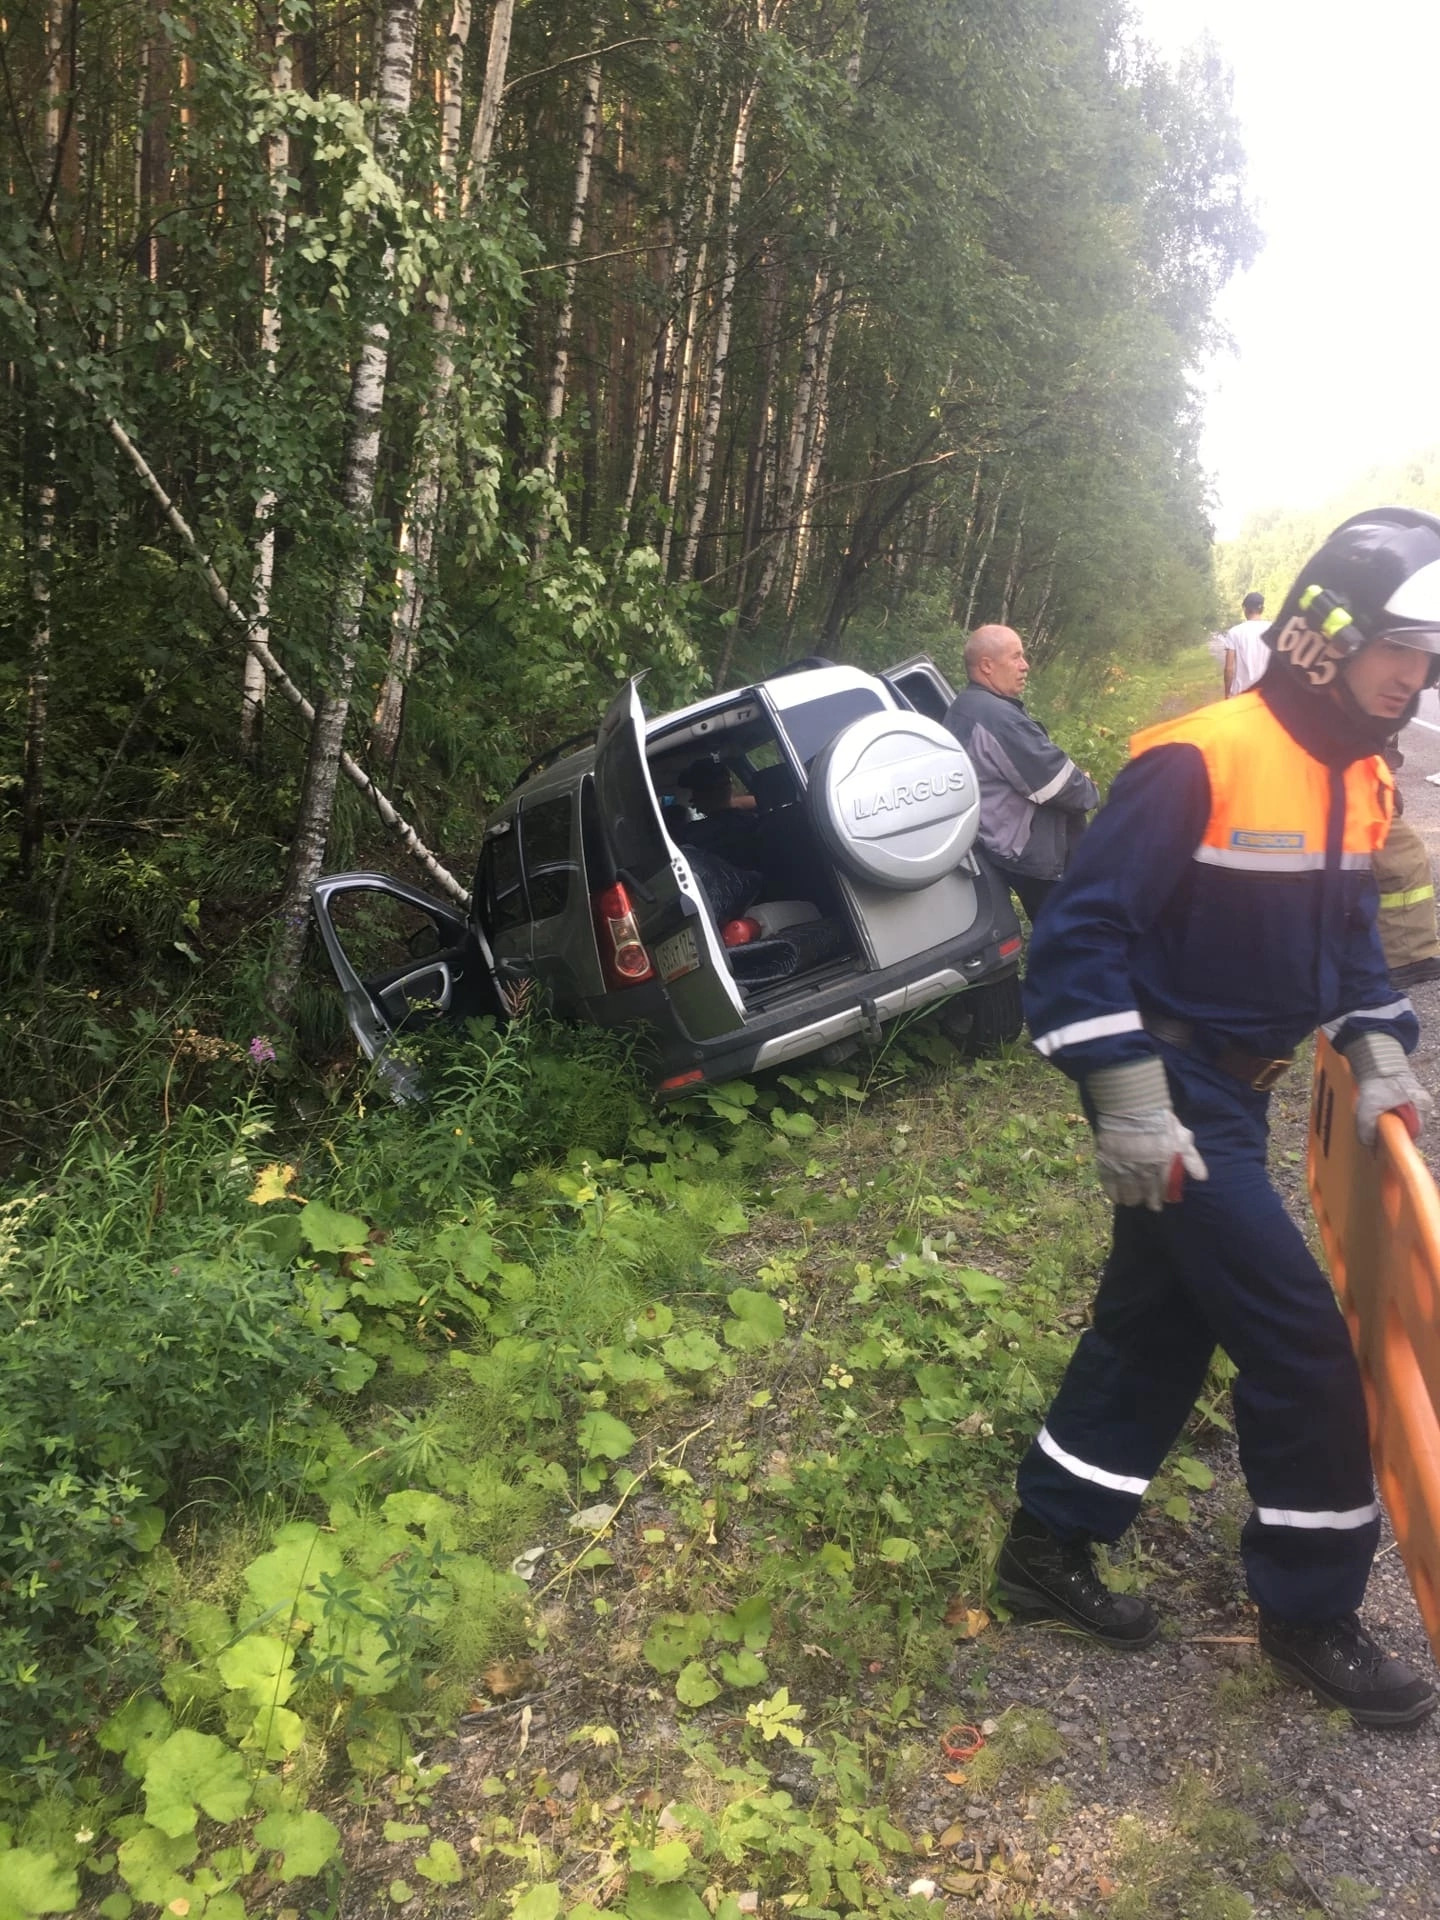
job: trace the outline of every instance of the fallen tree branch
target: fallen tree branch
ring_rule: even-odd
[[[242,632],[247,647],[285,698],[310,725],[314,720],[316,710],[275,657],[268,645],[254,634],[250,618],[231,595],[207,555],[202,551],[196,536],[127,432],[113,416],[105,417],[106,430],[130,462],[138,478],[157,503],[167,521],[197,565],[218,607]],[[371,802],[383,823],[394,832],[404,849],[452,900],[468,907],[470,894],[426,845],[363,768],[347,753],[341,752],[340,770]]]

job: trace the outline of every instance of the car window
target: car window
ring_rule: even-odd
[[[544,921],[565,911],[575,867],[572,855],[572,800],[569,796],[523,805],[520,826],[531,918]]]
[[[520,855],[517,834],[512,830],[487,839],[482,850],[477,879],[477,892],[486,926],[492,937],[525,922],[527,916],[520,878]]]
[[[884,702],[876,692],[864,687],[847,689],[786,708],[779,718],[802,764],[806,764],[848,725],[867,714],[884,710]]]

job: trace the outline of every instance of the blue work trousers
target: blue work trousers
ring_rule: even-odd
[[[1162,1047],[1176,1111],[1193,1132],[1210,1174],[1206,1182],[1186,1180],[1183,1199],[1157,1213],[1136,1206],[1115,1209],[1113,1242],[1092,1314],[1040,1433],[1021,1463],[1017,1483],[1021,1504],[1061,1538],[1114,1541],[1124,1532],[1194,1404],[1217,1344],[1238,1368],[1232,1395],[1240,1457],[1253,1507],[1240,1542],[1250,1594],[1263,1611],[1289,1622],[1321,1623],[1357,1608],[1363,1596],[1379,1532],[1361,1383],[1346,1327],[1327,1280],[1266,1176],[1267,1098],[1190,1054]]]

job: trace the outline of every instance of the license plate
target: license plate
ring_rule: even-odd
[[[693,928],[687,926],[656,945],[655,956],[657,969],[663,981],[667,984],[699,968],[700,962],[696,938]]]

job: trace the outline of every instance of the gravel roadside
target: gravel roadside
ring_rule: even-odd
[[[1440,1914],[1440,1713],[1410,1735],[1368,1733],[1278,1681],[1256,1652],[1254,1612],[1245,1596],[1236,1549],[1248,1503],[1231,1440],[1212,1429],[1197,1442],[1216,1485],[1191,1497],[1191,1518],[1183,1525],[1148,1505],[1134,1533],[1134,1561],[1167,1622],[1165,1637],[1144,1655],[1114,1656],[1060,1629],[998,1627],[960,1649],[954,1665],[961,1719],[997,1718],[1012,1706],[1043,1708],[1064,1745],[1060,1759],[1005,1775],[989,1796],[967,1791],[964,1781],[917,1784],[913,1824],[937,1833],[952,1821],[980,1835],[972,1897],[991,1912],[1011,1913],[1018,1878],[1043,1911],[1081,1916],[1102,1912],[1117,1898],[1126,1914],[1232,1916],[1248,1909],[1225,1905],[1220,1886],[1245,1892],[1261,1916],[1371,1914],[1376,1920]],[[1378,1638],[1426,1671],[1434,1663],[1388,1527],[1367,1596],[1365,1619]],[[1303,1065],[1272,1099],[1271,1171],[1304,1230],[1314,1233],[1303,1176],[1310,1078]],[[1440,789],[1424,777],[1440,770],[1440,706],[1430,697],[1429,726],[1406,731],[1405,811],[1440,859]],[[1440,983],[1412,993],[1423,1026],[1417,1070],[1440,1098]],[[1428,1142],[1431,1169],[1440,1177],[1440,1127]]]

